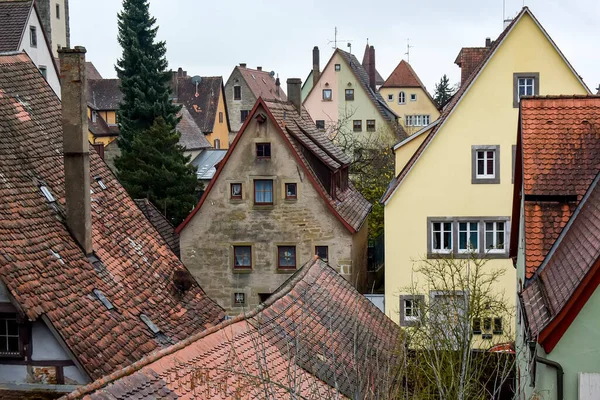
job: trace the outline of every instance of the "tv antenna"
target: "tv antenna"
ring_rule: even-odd
[[[352,42],[352,40],[338,39],[338,29],[336,26],[334,29],[334,40],[328,40],[327,43],[329,44],[333,43],[334,44],[333,49],[337,49],[338,47],[337,43],[340,42],[348,42],[349,47],[351,47],[350,42]]]
[[[410,49],[414,47],[410,45],[410,38],[407,38],[407,52],[405,54],[407,57],[407,61],[410,65]]]

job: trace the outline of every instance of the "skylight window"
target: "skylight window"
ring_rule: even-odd
[[[46,186],[40,186],[40,189],[42,193],[47,200],[47,201],[51,203],[57,201]]]
[[[96,176],[95,179],[102,190],[106,190],[107,188],[102,179],[100,176]]]
[[[109,301],[101,291],[97,289],[94,289],[93,291],[94,295],[98,298],[107,309],[110,310],[114,309],[114,308],[113,304]]]
[[[148,316],[144,314],[140,314],[140,318],[146,325],[154,334],[157,334],[161,332],[159,328],[150,320]]]

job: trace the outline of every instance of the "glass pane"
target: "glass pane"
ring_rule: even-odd
[[[11,319],[7,320],[7,334],[10,335],[18,336],[18,326],[16,320],[9,320]]]
[[[8,343],[7,342],[6,337],[0,337],[0,353],[3,352],[5,352],[4,353],[8,351],[8,346],[7,348]]]
[[[436,231],[440,231],[441,229],[441,223],[433,223],[433,230]]]
[[[497,243],[496,248],[499,249],[504,249],[504,232],[498,232],[497,235]]]
[[[471,222],[470,225],[470,230],[473,231],[477,231],[478,229],[478,223],[476,222]]]
[[[505,223],[503,222],[498,222],[497,221],[496,226],[497,231],[504,231],[504,229]]]
[[[484,175],[485,173],[484,168],[484,164],[485,166],[484,160],[478,160],[477,163],[477,174],[480,175]]]
[[[295,262],[295,247],[285,246],[281,246],[283,247],[279,247],[279,265],[283,267],[295,267],[296,263]]]
[[[459,249],[462,250],[466,250],[467,248],[467,233],[461,231],[459,234]]]
[[[451,249],[452,247],[451,234],[447,233],[444,236],[444,249]]]
[[[452,223],[448,222],[446,223],[444,223],[444,231],[449,232],[452,230]]]
[[[469,240],[472,249],[478,249],[478,235],[477,231],[471,231]]]
[[[235,256],[234,255],[235,261],[235,266],[238,267],[250,267],[251,265],[251,251],[250,247],[244,246],[240,247],[236,247],[234,248]]]
[[[11,352],[19,352],[19,338],[17,337],[9,337],[8,340],[8,351]]]
[[[5,336],[7,334],[6,321],[5,319],[0,319],[0,336]]]
[[[493,175],[494,173],[494,160],[492,159],[488,159],[487,162],[487,169],[486,173],[489,175]]]
[[[493,248],[494,248],[494,237],[493,232],[486,232],[486,245],[488,249]]]
[[[466,231],[467,229],[467,223],[459,223],[459,231]]]
[[[286,187],[286,192],[288,197],[295,197],[296,195],[296,184],[287,184]]]
[[[433,236],[433,249],[440,250],[441,248],[441,233],[439,232],[435,232]]]
[[[494,227],[494,223],[488,222],[486,222],[486,231],[493,231]]]

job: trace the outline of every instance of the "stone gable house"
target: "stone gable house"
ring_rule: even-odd
[[[182,260],[209,295],[232,314],[236,314],[263,301],[305,262],[316,254],[324,259],[357,288],[362,289],[366,277],[367,219],[371,206],[348,180],[349,157],[329,140],[324,133],[316,129],[310,117],[300,102],[300,79],[289,79],[288,86],[291,102],[258,99],[198,205],[191,214],[178,228]]]
[[[281,88],[279,83],[279,79],[274,77],[271,72],[265,71],[260,66],[255,69],[248,68],[246,63],[242,63],[235,67],[225,85],[225,96],[229,114],[232,133],[231,142],[244,123],[250,112],[259,98],[266,100],[276,100],[287,101],[286,95]]]

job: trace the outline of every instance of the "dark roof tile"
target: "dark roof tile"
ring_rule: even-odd
[[[179,235],[175,232],[175,228],[161,212],[147,199],[134,199],[135,202],[146,217],[156,229],[161,236],[177,257],[180,257]]]
[[[24,34],[27,22],[32,6],[32,0],[0,0],[0,52],[18,51],[20,42]]]
[[[204,134],[212,133],[215,124],[219,102],[222,91],[222,77],[201,77],[198,83],[193,82],[190,76],[177,78],[177,87],[174,92],[178,103],[183,104],[196,122],[197,125]]]
[[[249,88],[257,99],[262,98],[265,100],[278,100],[287,101],[287,97],[282,88],[276,86],[276,79],[267,71],[261,71],[237,66],[237,68],[246,82]]]

